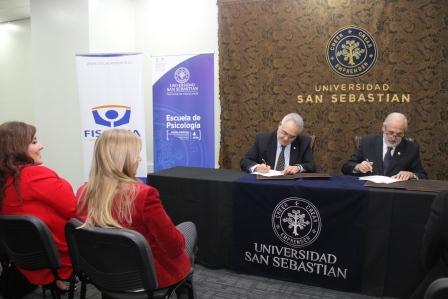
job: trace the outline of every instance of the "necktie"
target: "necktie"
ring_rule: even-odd
[[[286,146],[282,146],[282,148],[278,158],[277,164],[275,170],[281,171],[284,170],[285,166],[285,160],[284,151]]]
[[[392,148],[393,147],[387,147],[387,149],[386,153],[384,157],[383,163],[383,167],[384,175],[388,175],[387,174],[389,170],[390,165],[392,158],[391,152]]]

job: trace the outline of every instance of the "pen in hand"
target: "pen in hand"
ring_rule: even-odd
[[[267,165],[267,163],[264,158],[261,158],[262,162],[262,164],[260,164],[260,170],[258,171],[263,172],[265,173],[270,171],[270,167],[271,166]]]

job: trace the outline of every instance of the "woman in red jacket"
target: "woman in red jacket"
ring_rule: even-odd
[[[96,140],[90,175],[88,183],[81,187],[77,193],[79,218],[85,221],[85,225],[104,227],[126,228],[135,230],[142,234],[147,240],[153,254],[159,287],[163,288],[174,284],[187,276],[190,272],[191,262],[187,252],[191,254],[196,237],[195,227],[193,223],[183,223],[191,233],[186,246],[186,239],[184,235],[173,223],[161,204],[158,191],[154,188],[138,181],[135,177],[138,165],[140,161],[141,141],[136,135],[126,130],[114,129],[105,131]]]
[[[7,122],[0,125],[0,215],[33,215],[42,220],[49,228],[52,234],[61,258],[61,266],[58,271],[61,278],[68,280],[72,272],[72,267],[64,232],[64,225],[71,218],[75,216],[76,206],[76,200],[71,185],[65,180],[61,178],[52,170],[40,165],[43,163],[40,153],[43,148],[36,138],[36,128],[23,122]],[[50,283],[56,279],[49,269],[33,271],[19,269],[22,273],[32,284],[41,285]],[[64,284],[58,280],[57,285],[62,289],[66,288]]]

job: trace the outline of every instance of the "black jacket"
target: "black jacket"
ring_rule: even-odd
[[[249,172],[250,168],[254,165],[263,163],[263,158],[269,166],[274,167],[275,163],[277,146],[277,131],[272,132],[268,132],[258,133],[256,136],[255,142],[249,149],[245,156],[241,159],[240,164],[241,170]],[[299,164],[304,168],[306,172],[315,172],[316,170],[313,154],[310,147],[310,137],[300,134],[291,144],[290,160],[289,165],[295,165]]]
[[[415,173],[419,179],[427,179],[427,174],[421,164],[419,147],[416,143],[403,138],[399,145],[395,149],[389,169],[387,174],[383,174],[383,135],[367,135],[362,138],[359,148],[352,156],[342,167],[342,171],[344,174],[361,176],[368,175],[383,175],[392,176],[396,174],[400,171],[409,171]],[[373,163],[373,173],[368,173],[364,174],[360,173],[352,173],[355,165],[367,159]]]

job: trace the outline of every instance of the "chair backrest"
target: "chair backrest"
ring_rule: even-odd
[[[362,136],[354,136],[354,141],[355,149],[359,149],[360,147]]]
[[[50,268],[55,276],[55,280],[59,278],[56,270],[60,267],[60,257],[51,233],[46,224],[38,218],[30,215],[0,215],[0,242],[3,249],[14,264],[21,268],[29,270],[37,270],[46,268]]]
[[[359,149],[360,147],[361,142],[362,138],[362,136],[354,136],[354,141],[355,149]],[[407,140],[411,142],[417,143],[415,139],[416,138],[408,137],[403,137]]]
[[[66,225],[65,230],[67,243],[68,243],[74,271],[79,274],[86,275],[89,279],[100,291],[117,292],[123,292],[143,289],[148,291],[152,291],[158,287],[155,269],[151,250],[145,238],[139,233],[133,230],[112,228],[86,227],[79,228],[83,223],[76,219],[71,219]]]
[[[310,141],[310,146],[311,152],[313,152],[314,154],[316,143],[316,135],[311,135],[309,136],[311,140]]]
[[[444,299],[448,298],[448,278],[439,278],[432,282],[429,286],[425,293],[424,299]]]

